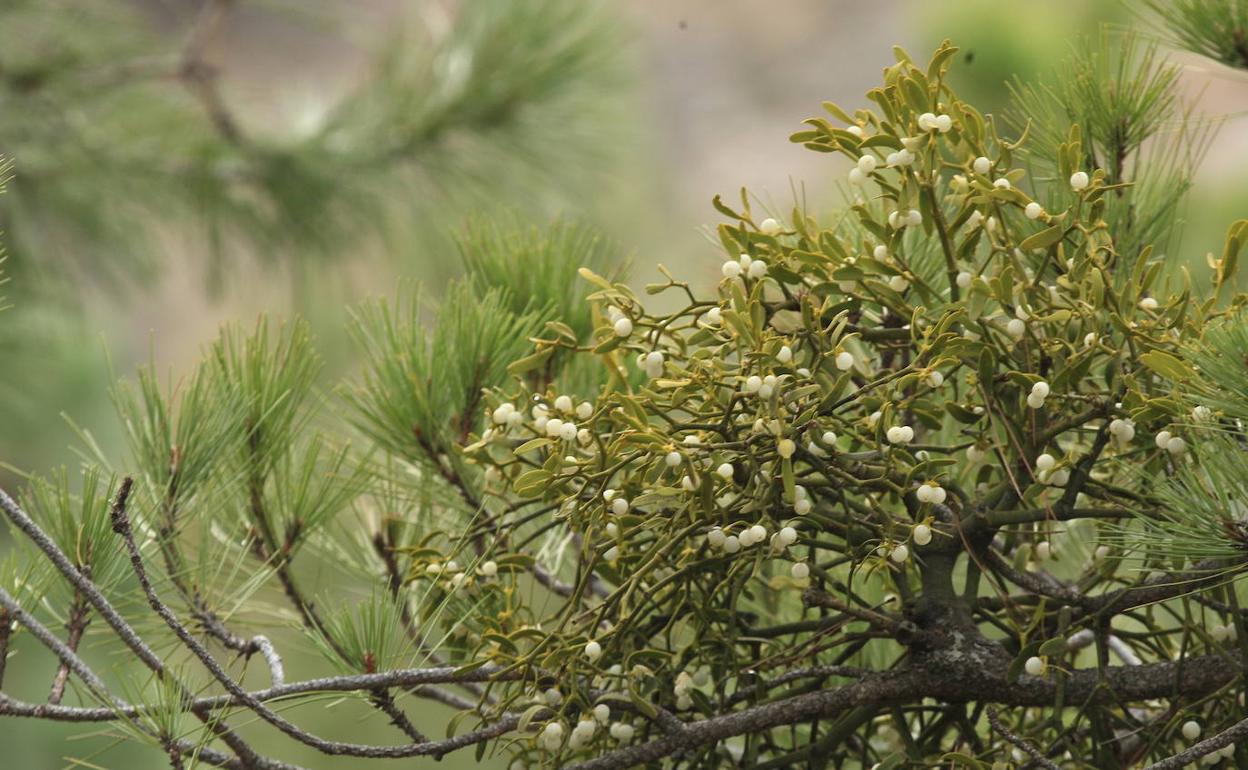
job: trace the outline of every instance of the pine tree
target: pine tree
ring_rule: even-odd
[[[30,638],[60,658],[54,681],[73,687],[44,704],[5,693],[0,715],[112,724],[163,752],[173,766],[295,767],[259,751],[236,730],[253,721],[327,755],[368,759],[498,753],[515,767],[923,767],[1168,768],[1245,761],[1241,647],[1248,638],[1238,581],[1247,567],[1248,318],[1236,283],[1248,220],[1235,221],[1206,281],[1194,281],[1150,245],[1170,236],[1191,165],[1146,162],[1150,137],[1175,103],[1171,64],[1130,36],[1068,66],[1071,78],[1044,90],[1016,89],[1031,126],[982,115],[947,86],[957,49],[946,43],[923,65],[901,50],[862,110],[827,104],[791,140],[852,161],[848,209],[825,224],[800,207],[784,215],[717,199],[723,280],[705,292],[667,271],[640,296],[613,271],[612,247],[572,224],[514,232],[482,223],[460,241],[465,276],[428,309],[416,287],[359,307],[353,327],[368,360],[334,395],[318,393],[314,344],[301,321],[225,329],[189,380],[168,388],[149,370],[115,393],[131,450],[121,463],[90,456],[81,483],[65,474],[32,481],[23,501],[0,500],[24,547],[8,563],[0,592],[5,646]],[[328,694],[361,701],[394,730],[394,742],[372,745],[310,733],[276,703]],[[95,672],[74,647],[92,628],[148,670],[151,686],[124,693]],[[289,645],[263,608],[277,599],[338,675],[288,682]],[[413,717],[422,698],[460,711],[445,729]],[[243,685],[243,667],[258,654],[268,682]]]

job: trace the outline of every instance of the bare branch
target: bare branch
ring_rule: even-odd
[[[1001,723],[997,709],[990,705],[986,710],[988,721],[993,730],[1000,734],[1007,741],[1032,757],[1035,763],[1049,770],[1062,770],[1059,766],[1047,758],[1042,751],[1035,746],[1007,728]]]

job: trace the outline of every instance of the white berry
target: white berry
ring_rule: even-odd
[[[919,546],[924,546],[931,542],[932,534],[930,527],[925,524],[918,524],[912,530],[912,539],[915,544]]]
[[[1201,725],[1194,720],[1187,720],[1182,726],[1181,730],[1184,738],[1189,741],[1194,741],[1198,739],[1202,731]]]

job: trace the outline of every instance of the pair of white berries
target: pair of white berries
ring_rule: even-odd
[[[1134,438],[1135,432],[1134,422],[1129,419],[1116,418],[1110,422],[1108,429],[1112,436],[1122,443],[1128,443]]]
[[[1044,484],[1055,487],[1065,487],[1070,478],[1070,470],[1066,468],[1059,468],[1059,469],[1047,471],[1038,471],[1036,476],[1037,480]]]
[[[583,748],[591,742],[597,730],[597,722],[592,719],[582,719],[573,730],[569,740],[569,747],[573,750],[578,750]]]
[[[721,267],[721,274],[728,279],[736,279],[744,274],[748,277],[755,280],[763,278],[767,273],[767,264],[763,260],[753,259],[748,254],[741,254],[738,259],[725,261]]]
[[[867,176],[877,169],[878,163],[877,158],[873,155],[863,155],[858,160],[856,165],[849,173],[848,177],[851,184],[858,185],[865,183]]]
[[[762,542],[767,539],[767,530],[762,524],[756,524],[742,531],[738,538],[742,547],[749,547]]]
[[[913,163],[916,157],[912,151],[908,148],[905,148],[888,154],[885,159],[888,166],[907,166]]]
[[[889,214],[888,219],[889,226],[895,230],[905,227],[916,227],[922,224],[922,215],[920,211],[916,209],[911,209],[905,212],[895,210]]]
[[[1158,448],[1163,449],[1172,454],[1177,455],[1183,454],[1187,448],[1186,441],[1180,437],[1174,436],[1168,431],[1163,430],[1157,433],[1155,437],[1155,443]]]
[[[948,496],[946,490],[937,483],[929,481],[919,485],[915,492],[915,497],[920,503],[943,504]]]
[[[886,432],[886,438],[889,443],[894,444],[908,444],[913,440],[915,433],[912,427],[904,425],[890,427]]]
[[[952,129],[952,117],[946,114],[937,115],[927,112],[922,114],[916,119],[921,130],[928,131],[937,131],[941,133],[946,133]]]
[[[755,394],[760,398],[765,400],[770,398],[774,392],[778,379],[775,375],[770,374],[763,377],[756,375],[752,375],[746,378],[743,389],[746,393]]]
[[[545,424],[545,432],[548,437],[561,439],[565,441],[572,441],[576,439],[578,435],[578,426],[573,422],[569,421],[565,421],[559,418],[548,418]]]
[[[609,729],[609,733],[612,738],[618,742],[624,743],[631,740],[634,734],[634,727],[629,724],[621,722],[615,722]]]
[[[785,526],[772,536],[771,543],[773,551],[780,552],[786,549],[797,541],[798,537],[798,532],[793,526]]]
[[[558,722],[550,722],[545,727],[539,737],[542,747],[549,751],[556,751],[562,746],[563,740],[564,727],[562,723]]]
[[[1037,381],[1033,385],[1026,400],[1028,408],[1037,409],[1043,407],[1045,400],[1050,395],[1050,387],[1046,381]]]
[[[554,406],[556,410],[566,413],[574,413],[576,417],[583,420],[591,417],[593,413],[593,405],[587,401],[582,402],[574,408],[572,398],[567,395],[559,395],[554,402]]]
[[[523,414],[517,410],[512,402],[505,402],[494,409],[491,416],[494,424],[499,425],[507,425],[510,427],[514,427],[520,424],[523,420]]]
[[[813,509],[813,504],[805,487],[801,485],[795,485],[794,496],[794,512],[799,515],[804,515],[809,513]],[[825,441],[830,433],[833,437],[833,441],[827,443],[834,443],[835,439],[835,434],[828,432],[824,434]]]

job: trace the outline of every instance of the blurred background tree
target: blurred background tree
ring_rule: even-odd
[[[254,7],[228,0],[180,4],[20,0],[0,7],[0,145],[17,157],[16,180],[0,216],[20,301],[0,332],[0,348],[9,363],[0,378],[4,457],[20,448],[26,463],[42,455],[50,404],[99,402],[102,347],[90,332],[97,319],[78,308],[120,309],[142,302],[165,270],[189,270],[205,290],[218,297],[257,277],[292,289],[292,304],[305,308],[326,301],[325,278],[338,281],[371,254],[373,270],[445,279],[454,263],[428,257],[448,251],[450,230],[468,212],[508,210],[540,220],[566,208],[590,216],[593,207],[578,204],[602,187],[629,133],[623,120],[625,37],[604,5],[563,0],[414,3],[375,17],[330,3]],[[277,82],[258,94],[254,75],[230,59],[245,55],[237,38],[251,27],[277,42],[293,35],[336,38],[338,43],[363,47],[355,73],[327,70],[296,80],[298,62],[286,62]]]

